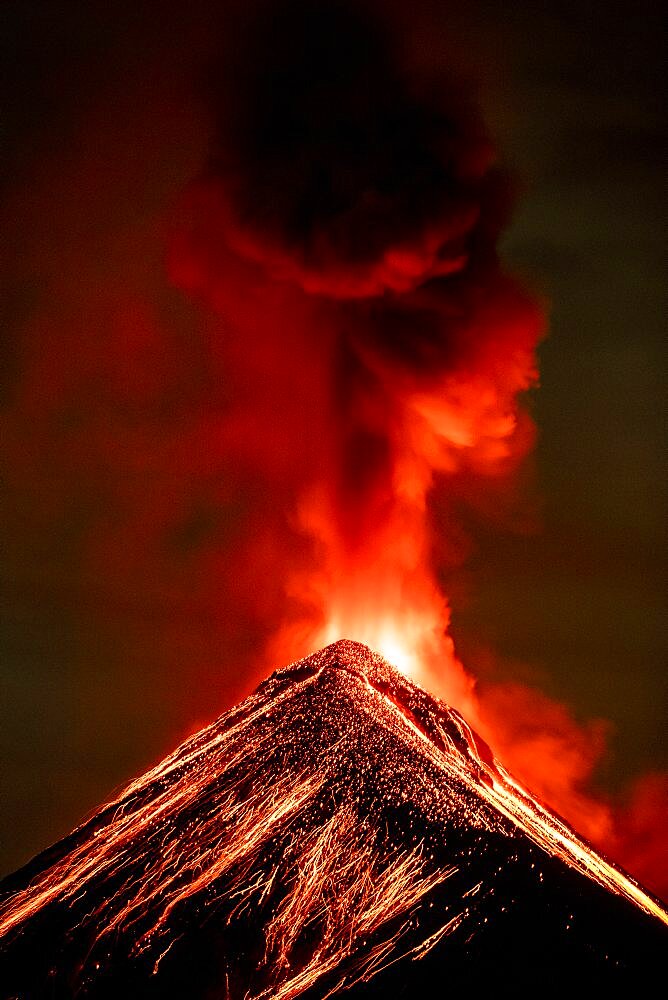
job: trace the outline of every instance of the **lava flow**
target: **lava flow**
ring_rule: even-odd
[[[0,914],[3,996],[171,996],[245,998],[327,997],[345,989],[364,996],[392,996],[400,983],[423,984],[437,974],[453,983],[492,984],[501,958],[513,972],[514,985],[529,984],[539,972],[553,983],[638,981],[656,965],[667,940],[668,913],[630,878],[591,849],[569,827],[514,781],[458,713],[439,702],[362,644],[341,641],[272,675],[251,697],[192,738],[67,837],[6,881]]]

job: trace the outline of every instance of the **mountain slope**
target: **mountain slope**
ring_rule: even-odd
[[[544,993],[581,983],[639,983],[652,975],[668,942],[668,916],[658,903],[576,837],[569,828],[520,789],[458,714],[432,698],[366,647],[344,640],[274,674],[247,700],[187,742],[72,833],[4,882],[0,916],[0,981],[9,997],[204,997],[257,998],[324,997],[347,986],[351,996],[437,995],[456,984],[497,987],[501,976],[516,988],[544,983]]]

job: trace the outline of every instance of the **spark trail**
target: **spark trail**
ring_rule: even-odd
[[[187,742],[61,842],[7,882],[0,914],[1,969],[13,995],[39,996],[47,981],[53,996],[107,997],[130,989],[151,996],[203,995],[208,988],[231,1000],[331,995],[343,988],[370,990],[392,965],[392,975],[434,957],[453,977],[492,942],[515,938],[520,919],[524,938],[541,928],[567,971],[580,963],[600,977],[630,970],[659,940],[668,915],[658,902],[591,848],[507,774],[460,715],[434,699],[361,643],[339,642],[275,674],[247,700]]]

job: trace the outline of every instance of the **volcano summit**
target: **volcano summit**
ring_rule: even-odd
[[[658,973],[659,953],[668,946],[668,915],[659,904],[514,782],[460,715],[424,692],[364,645],[342,640],[272,675],[252,696],[187,742],[64,839],[5,881],[0,909],[0,979],[3,997],[125,997],[326,998],[344,989],[352,997],[432,996],[455,987],[553,991],[587,984],[640,983]]]

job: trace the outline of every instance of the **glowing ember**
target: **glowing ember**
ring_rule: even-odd
[[[19,994],[48,986],[51,997],[67,996],[79,988],[88,996],[126,995],[150,981],[159,983],[159,995],[178,995],[185,962],[188,969],[188,996],[199,996],[212,987],[231,998],[293,998],[316,986],[320,997],[377,977],[390,965],[404,968],[435,953],[444,973],[464,975],[497,940],[522,939],[530,953],[532,933],[548,937],[562,967],[571,974],[578,962],[601,977],[634,968],[654,947],[668,914],[649,894],[598,854],[508,775],[460,715],[434,699],[361,644],[342,641],[273,675],[256,693],[127,788],[74,833],[10,881],[0,911],[3,975]],[[190,956],[201,952],[206,984],[198,979]]]

